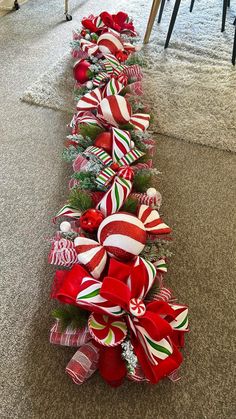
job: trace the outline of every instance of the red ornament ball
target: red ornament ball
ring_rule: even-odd
[[[81,84],[85,83],[86,82],[91,79],[92,74],[89,68],[91,65],[88,61],[84,60],[80,60],[78,63],[78,61],[74,64],[73,71],[74,76],[75,80]]]
[[[104,219],[99,227],[97,236],[99,243],[103,245],[107,251],[110,256],[113,256],[121,260],[130,260],[141,253],[145,246],[146,242],[146,230],[143,223],[135,216],[128,213],[120,212],[108,216]]]
[[[89,209],[82,214],[79,220],[79,224],[80,226],[83,230],[91,233],[97,230],[99,226],[103,220],[104,219],[104,215],[98,210],[94,209]]]
[[[103,132],[97,136],[95,140],[94,145],[95,145],[100,148],[103,148],[107,153],[111,154],[112,150],[112,134],[109,132]]]

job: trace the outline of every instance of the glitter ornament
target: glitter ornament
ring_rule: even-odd
[[[79,83],[82,84],[88,81],[93,75],[89,68],[90,68],[91,65],[88,61],[84,60],[80,60],[75,63],[73,68],[73,72],[75,80]]]
[[[103,214],[98,210],[94,209],[88,209],[88,210],[84,212],[81,216],[79,220],[79,224],[82,229],[86,231],[91,233],[97,230],[104,218]]]
[[[98,231],[98,240],[104,247],[107,251],[110,256],[114,256],[122,260],[128,260],[133,258],[141,253],[146,243],[146,233],[144,225],[138,218],[130,214],[119,212],[106,217],[100,225]]]
[[[112,150],[112,134],[109,132],[103,132],[97,136],[95,140],[94,145],[100,148],[103,148],[107,153],[111,154]]]

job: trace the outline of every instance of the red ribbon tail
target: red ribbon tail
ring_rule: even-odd
[[[99,362],[98,366],[100,374],[105,381],[112,387],[117,387],[121,385],[125,377],[127,372],[125,362],[121,357],[122,349],[120,345],[115,347],[100,347],[100,355]]]

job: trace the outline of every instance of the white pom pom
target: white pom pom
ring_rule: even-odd
[[[86,40],[90,40],[90,34],[86,34],[85,37]]]
[[[130,145],[131,149],[133,149],[135,145],[134,141],[131,141]]]
[[[93,87],[93,82],[92,81],[88,81],[86,84],[86,86],[88,89],[92,89]]]
[[[71,231],[71,224],[67,221],[63,221],[60,225],[60,231],[64,233],[67,233]]]
[[[147,196],[150,197],[155,197],[157,195],[157,191],[156,189],[151,187],[152,188],[148,188],[146,192]]]
[[[136,45],[135,49],[137,52],[141,50],[143,47],[143,45],[141,44],[137,44],[139,45]]]

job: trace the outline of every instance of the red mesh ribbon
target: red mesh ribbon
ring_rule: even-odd
[[[66,367],[66,372],[72,379],[76,384],[80,385],[90,377],[96,370],[98,365],[99,355],[99,349],[91,341],[81,347],[74,355]]]

